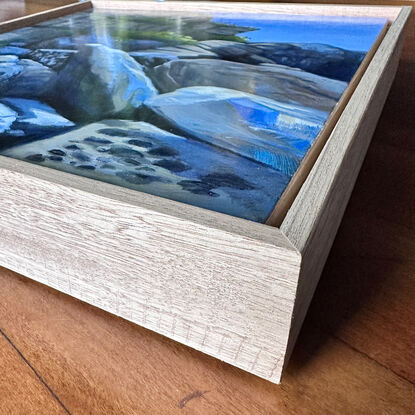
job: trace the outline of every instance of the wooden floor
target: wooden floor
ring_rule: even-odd
[[[413,17],[398,74],[319,285],[304,327],[282,385],[274,385],[219,361],[6,270],[0,268],[0,414],[37,414],[294,414],[408,415],[415,413],[415,17]],[[24,1],[0,0],[0,20],[65,2],[57,0],[36,1],[24,8]]]

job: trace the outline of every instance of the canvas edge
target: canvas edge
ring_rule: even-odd
[[[287,365],[332,245],[372,137],[394,78],[404,40],[405,28],[412,10],[412,6],[402,6],[399,15],[394,21],[346,107],[330,137],[304,183],[280,227],[283,232],[303,255],[290,336],[283,366]]]
[[[317,136],[303,158],[297,170],[292,177],[288,184],[265,223],[271,226],[280,227],[288,211],[296,197],[302,185],[309,174],[324,146],[345,108],[377,50],[389,28],[390,22],[388,21],[381,30],[372,46],[366,54],[363,60],[341,96],[338,102],[329,115],[322,129]]]

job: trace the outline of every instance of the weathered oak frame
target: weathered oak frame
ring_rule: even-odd
[[[411,11],[410,7],[230,3],[170,2],[165,3],[97,0],[63,7],[0,24],[0,33],[91,7],[145,12],[150,10],[190,12],[226,11],[387,17],[390,23],[387,32],[336,121],[332,131],[278,228],[248,221],[104,183],[0,156],[0,264],[33,279],[276,383],[280,381],[282,370],[288,360],[336,233],[397,68],[405,24]]]

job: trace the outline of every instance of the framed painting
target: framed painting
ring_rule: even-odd
[[[409,7],[353,6],[123,1],[97,1],[75,4],[0,24],[0,117],[1,265],[277,383],[294,343],[340,221],[395,72]]]

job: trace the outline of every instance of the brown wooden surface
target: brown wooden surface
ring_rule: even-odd
[[[15,348],[10,339],[7,339],[4,335],[0,335],[0,393],[1,413],[5,414],[9,413],[14,414],[24,414],[33,413],[34,408],[37,414],[64,414],[65,412],[57,399],[51,399],[52,393],[42,381],[38,374],[27,363]]]
[[[0,270],[0,413],[9,414],[175,414],[412,414],[415,410],[415,197],[415,19],[413,15],[398,74],[370,148],[287,372],[279,387],[228,365],[4,269]],[[0,19],[16,17],[18,12],[0,0]],[[62,5],[63,1],[56,0],[54,5]],[[13,1],[18,7],[23,2]]]
[[[4,21],[44,11],[56,7],[63,6],[69,4],[74,3],[74,0],[35,0],[31,1],[19,0],[0,0],[0,21]]]

